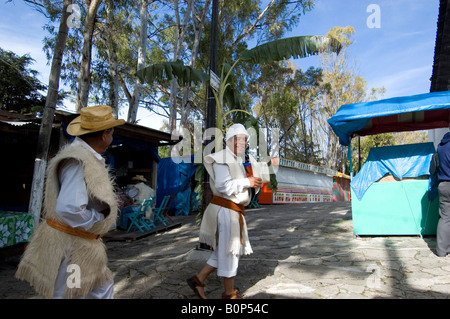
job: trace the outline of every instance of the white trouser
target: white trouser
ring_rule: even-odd
[[[231,222],[230,213],[227,208],[220,208],[218,212],[218,228],[219,230],[218,243],[209,259],[208,258],[207,264],[217,269],[217,276],[222,277],[228,278],[236,276],[238,267],[239,258],[240,257],[227,252],[228,245],[230,241],[231,228],[230,226]]]
[[[54,299],[63,299],[65,290],[67,285],[67,281],[70,270],[67,269],[68,265],[65,257],[62,262],[55,282],[54,293]],[[81,298],[88,299],[113,299],[114,285],[113,280],[110,280],[104,285],[100,287],[96,287],[92,290],[84,297]],[[70,288],[73,289],[78,289],[76,288]],[[80,297],[76,299],[81,299]]]

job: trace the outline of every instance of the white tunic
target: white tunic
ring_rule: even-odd
[[[229,278],[236,276],[238,267],[239,256],[231,253],[227,251],[228,244],[230,241],[231,226],[230,219],[230,212],[228,208],[220,207],[218,213],[218,231],[219,233],[217,245],[214,251],[207,262],[212,267],[217,268],[217,276]],[[226,164],[220,164],[214,163],[213,168],[215,177],[214,184],[215,188],[220,192],[223,198],[230,199],[232,195],[242,193],[245,189],[250,187],[250,181],[248,178],[236,179],[232,179],[229,168]]]

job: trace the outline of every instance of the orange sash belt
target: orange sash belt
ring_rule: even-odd
[[[46,223],[53,228],[61,231],[65,233],[83,238],[88,239],[98,239],[102,236],[101,235],[95,234],[79,229],[73,228],[69,226],[60,223],[54,220],[48,219],[46,219]]]
[[[242,233],[243,229],[243,225],[244,219],[243,221],[243,216],[245,216],[245,206],[241,204],[237,204],[234,202],[225,198],[217,196],[214,195],[211,201],[211,203],[216,205],[230,209],[235,211],[239,213],[240,234],[240,240],[242,245],[243,243],[243,238]]]

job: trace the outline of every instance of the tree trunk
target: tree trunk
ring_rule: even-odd
[[[119,96],[119,84],[118,67],[116,51],[115,47],[115,43],[113,39],[114,13],[114,7],[113,0],[108,0],[105,2],[107,14],[106,28],[107,38],[106,37],[105,42],[107,49],[109,69],[109,84],[110,82],[109,97],[110,105],[113,109],[113,113],[117,119],[118,115],[118,111],[119,105],[118,106]]]
[[[196,27],[195,22],[196,20],[194,14],[195,14],[193,9],[193,16],[192,18],[195,30],[195,35],[189,66],[193,67],[196,61],[200,40],[203,30],[206,16],[211,0],[206,0],[205,5],[199,23]],[[189,97],[190,89],[187,85],[184,89],[181,107],[180,131],[181,135],[187,128],[188,119],[191,109],[191,103],[188,103]]]
[[[140,21],[141,25],[140,32],[140,40],[138,50],[137,71],[145,67],[145,62],[147,38],[147,7],[148,5],[146,0],[141,0],[140,11]],[[138,76],[136,79],[133,95],[129,101],[129,109],[127,121],[131,123],[136,123],[137,111],[138,109],[142,84]]]
[[[187,23],[189,19],[193,5],[193,0],[188,1],[187,7],[184,18],[182,24],[181,22],[179,12],[178,0],[174,0],[174,8],[176,20],[177,30],[174,51],[174,61],[178,61],[182,48],[183,40],[184,40]],[[177,101],[177,97],[178,85],[176,79],[172,79],[170,87],[171,87],[170,98],[170,104],[169,111],[170,109],[169,122],[170,132],[176,130]]]
[[[271,1],[262,12],[254,22],[253,25],[247,28],[233,43],[232,46],[236,46],[241,40],[255,31],[257,26],[259,22],[273,5],[275,4],[276,0],[271,0]]]
[[[63,5],[63,11],[61,17],[59,29],[56,40],[49,79],[49,83],[46,101],[39,133],[33,176],[29,206],[29,213],[34,216],[35,228],[39,224],[44,188],[44,183],[46,167],[54,114],[58,98],[59,82],[63,55],[66,44],[68,29],[67,20],[71,14],[67,10],[68,6],[72,4],[74,0],[64,0]]]
[[[90,71],[91,60],[92,50],[92,41],[97,10],[102,0],[93,0],[87,2],[87,15],[85,20],[84,27],[83,38],[84,38],[80,71],[78,79],[78,87],[76,103],[76,108],[79,113],[81,108],[87,106],[89,93],[91,76]]]

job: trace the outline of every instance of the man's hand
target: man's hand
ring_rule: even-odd
[[[250,187],[255,188],[261,187],[262,178],[261,180],[261,178],[250,176],[252,177],[248,177],[248,178],[250,181]]]

